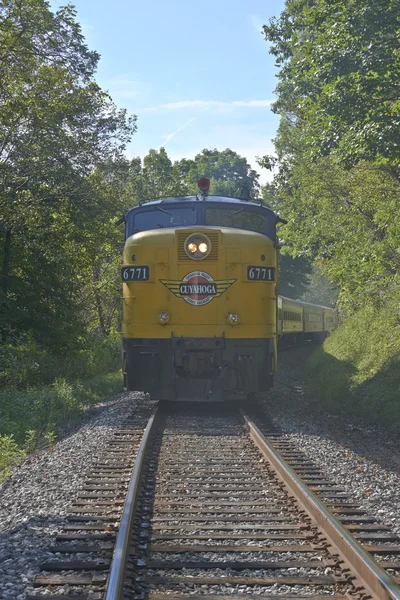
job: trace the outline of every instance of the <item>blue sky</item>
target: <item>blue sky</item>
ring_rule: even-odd
[[[277,81],[274,59],[268,52],[268,45],[262,37],[261,28],[273,16],[278,16],[285,6],[283,0],[272,2],[264,0],[204,0],[197,2],[186,0],[71,0],[77,10],[77,16],[90,49],[96,49],[101,55],[97,76],[98,83],[108,91],[118,106],[126,108],[138,117],[138,129],[128,149],[128,156],[145,156],[150,149],[164,146],[172,159],[190,158],[206,147],[222,150],[228,147],[245,157],[256,168],[255,157],[273,152],[272,140],[278,125],[278,118],[269,108]],[[51,5],[54,9],[66,3],[61,0],[52,0]],[[268,178],[268,173],[263,171],[262,182]]]

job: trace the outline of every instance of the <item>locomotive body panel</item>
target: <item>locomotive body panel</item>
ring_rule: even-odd
[[[123,318],[122,335],[129,338],[169,338],[173,336],[196,337],[256,338],[265,337],[276,338],[276,251],[271,240],[263,235],[253,232],[213,228],[212,233],[218,238],[218,257],[194,262],[188,257],[183,257],[178,245],[183,233],[186,238],[194,232],[209,234],[208,228],[201,227],[184,230],[153,230],[134,235],[126,241],[123,259],[123,267],[147,266],[149,270],[149,280],[123,282]],[[253,266],[259,269],[272,269],[273,281],[249,279],[248,269]],[[162,324],[157,321],[157,315],[164,311],[169,313],[168,323]],[[232,325],[228,321],[228,315],[232,313],[239,315],[239,323]],[[201,286],[200,293],[196,295],[196,285]],[[163,252],[158,254],[160,246]]]
[[[314,305],[307,303],[302,303],[303,307],[304,332],[307,333],[324,332],[324,308],[321,306]]]

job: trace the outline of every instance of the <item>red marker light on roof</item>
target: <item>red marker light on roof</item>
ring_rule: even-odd
[[[199,189],[203,192],[205,192],[209,190],[210,186],[210,181],[208,178],[204,177],[200,179],[199,178],[198,185]]]

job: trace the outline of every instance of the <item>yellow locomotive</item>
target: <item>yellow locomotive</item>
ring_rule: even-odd
[[[203,401],[219,401],[237,399],[271,388],[277,360],[278,317],[277,310],[277,257],[276,226],[280,218],[266,206],[246,200],[206,195],[209,183],[204,177],[199,183],[202,195],[172,198],[151,202],[132,208],[125,217],[125,242],[122,271],[123,291],[123,370],[125,389],[145,391],[162,400]]]

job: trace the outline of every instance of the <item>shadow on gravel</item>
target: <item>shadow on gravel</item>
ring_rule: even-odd
[[[393,407],[380,401],[379,390],[387,389],[390,384],[385,373],[380,373],[358,387],[355,394],[350,389],[350,382],[356,371],[352,365],[344,361],[340,361],[323,351],[322,347],[304,346],[289,349],[281,352],[278,359],[278,370],[274,389],[261,397],[262,404],[267,407],[279,426],[289,432],[305,433],[322,437],[347,447],[357,454],[385,468],[390,467],[400,472],[400,436],[381,425],[383,419],[390,420]],[[323,368],[319,374],[315,367],[316,357],[319,365],[323,360]],[[312,372],[306,372],[308,363],[315,363]]]

